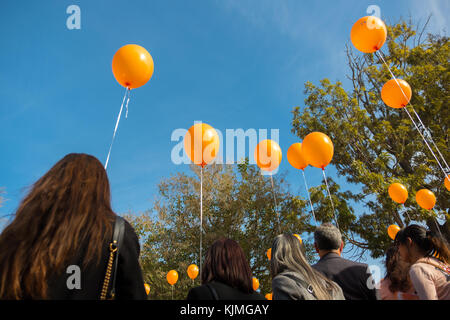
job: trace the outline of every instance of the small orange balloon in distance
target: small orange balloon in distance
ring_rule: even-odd
[[[265,296],[266,299],[268,300],[272,300],[272,298],[273,294],[271,293],[267,293]]]
[[[388,227],[388,233],[389,237],[393,240],[395,240],[395,238],[397,234],[400,229],[400,227],[396,225],[393,224]]]
[[[378,50],[382,47],[386,40],[387,36],[387,30],[384,22],[380,19],[374,16],[366,16],[359,19],[352,27],[350,35],[351,41],[355,48],[362,52],[367,53],[372,53]]]
[[[300,242],[300,244],[302,244],[302,240],[300,236],[301,235],[296,234],[292,234],[296,237],[297,237]]]
[[[193,264],[192,264],[188,267],[187,272],[187,273],[190,279],[194,280],[198,275],[199,273],[199,269],[197,265]]]
[[[416,194],[416,201],[423,209],[430,210],[435,206],[436,202],[436,198],[433,192],[427,189],[420,189]]]
[[[392,200],[396,202],[401,204],[405,203],[408,197],[408,192],[405,186],[399,183],[394,183],[390,185],[388,189],[388,193]]]
[[[281,162],[282,158],[282,154],[280,146],[273,140],[268,139],[266,140],[262,140],[256,147],[254,152],[254,156],[257,164],[260,169],[265,171],[269,171],[269,172],[274,170],[278,167]]]
[[[113,74],[117,81],[123,86],[127,88],[132,89],[142,86],[148,82],[152,76],[154,71],[154,62],[149,52],[141,46],[134,44],[129,44],[120,48],[115,54],[112,61],[112,68]]]
[[[271,259],[271,248],[269,248],[266,253],[267,256],[270,261]]]
[[[257,278],[253,277],[252,282],[253,290],[256,291],[259,287],[259,280]]]
[[[381,97],[384,103],[390,107],[395,108],[402,108],[406,106],[409,102],[411,98],[412,94],[411,88],[407,82],[401,79],[391,79],[384,84],[381,90]]]
[[[146,283],[144,284],[145,290],[147,295],[149,295],[150,291],[150,285]]]
[[[447,175],[444,181],[444,184],[447,190],[450,191],[450,175]]]
[[[308,164],[309,164],[315,167],[324,169],[331,161],[333,157],[334,152],[334,148],[333,144],[331,140],[326,134],[319,132],[312,132],[305,137],[302,143],[302,152]]]
[[[308,164],[302,152],[301,143],[293,143],[289,148],[287,152],[287,158],[289,162],[293,167],[297,169],[304,170],[308,165]]]
[[[177,271],[173,270],[170,270],[167,274],[167,281],[170,285],[174,285],[177,281],[178,279],[178,275]]]
[[[220,140],[216,130],[208,124],[204,123],[198,123],[190,127],[184,138],[184,149],[187,155],[191,160],[194,164],[199,165],[203,167],[215,159],[219,151],[220,145]]]

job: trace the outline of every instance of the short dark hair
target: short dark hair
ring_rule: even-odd
[[[212,281],[217,281],[228,285],[245,293],[253,293],[252,280],[252,273],[249,264],[243,251],[237,242],[231,239],[221,238],[216,240],[207,251],[201,276],[203,285]]]
[[[342,237],[340,232],[337,227],[330,223],[323,223],[321,226],[317,227],[314,233],[314,238],[316,246],[320,250],[335,250],[340,248],[342,241]]]

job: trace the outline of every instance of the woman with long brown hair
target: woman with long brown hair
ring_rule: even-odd
[[[17,209],[14,220],[0,233],[0,299],[99,299],[104,281],[109,255],[109,244],[112,238],[113,228],[117,216],[111,209],[110,189],[107,174],[101,163],[95,157],[85,154],[68,154],[56,164],[34,184]],[[118,259],[115,294],[117,299],[145,299],[146,295],[141,271],[138,260],[140,249],[138,239],[132,227],[125,220],[125,228]]]

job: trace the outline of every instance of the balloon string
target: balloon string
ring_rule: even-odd
[[[129,91],[129,88],[127,88],[125,93],[123,99],[120,109],[119,114],[117,118],[116,122],[112,139],[110,146],[105,164],[105,171],[107,168],[108,164],[112,148],[115,138],[118,127],[120,120],[124,104],[126,98]],[[128,100],[126,108],[128,109]],[[129,101],[129,98],[128,99]]]
[[[317,221],[316,219],[314,210],[310,196],[310,195],[306,179],[304,172],[304,170],[301,170],[302,172],[305,185],[306,190],[308,197],[309,202],[310,204],[311,210],[314,220],[314,221],[317,226]]]
[[[130,98],[131,90],[129,89],[127,90],[128,96],[126,104],[126,113],[125,117],[127,120],[128,112],[128,106]]]
[[[326,177],[324,168],[323,167],[322,171],[328,193],[329,198],[332,206],[334,218],[336,223],[336,226],[339,230],[340,229],[339,226],[338,221],[337,219],[334,205],[329,188]]]
[[[446,239],[443,236],[438,223],[437,222],[437,214],[433,208],[433,212],[436,214],[436,218],[432,217],[434,218],[432,218],[435,224],[441,238],[444,239]]]
[[[272,172],[270,175],[272,189],[273,199],[274,197],[275,211],[277,219],[278,227],[278,233],[281,234],[281,229],[280,225],[279,212],[278,213],[276,198],[275,193],[273,180],[272,176]]]
[[[199,269],[201,275],[202,269],[202,237],[203,229],[202,225],[203,217],[203,166],[201,166],[200,183],[200,248],[199,263],[200,267]]]
[[[447,168],[446,168],[448,172],[445,171],[440,162],[437,158],[431,147],[414,120],[407,109],[407,105],[403,108],[406,112],[422,138],[428,148],[438,164],[440,168],[443,172],[445,177],[450,173],[450,169],[448,165],[434,141],[431,135],[424,125],[420,118],[408,100],[409,100],[403,90],[394,74],[392,72],[389,66],[378,49],[376,52],[385,65],[388,69],[392,77],[395,81],[400,89],[404,97],[408,102],[407,104],[413,109],[414,113],[419,120],[420,123],[429,137],[440,156],[442,161],[446,164]]]

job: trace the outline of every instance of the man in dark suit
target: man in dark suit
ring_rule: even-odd
[[[316,229],[314,234],[315,244],[315,248],[321,259],[312,267],[326,276],[326,277],[335,282],[342,288],[346,300],[376,300],[376,290],[367,264],[358,263],[342,258],[341,255],[344,245],[339,229],[329,223],[324,223]]]

